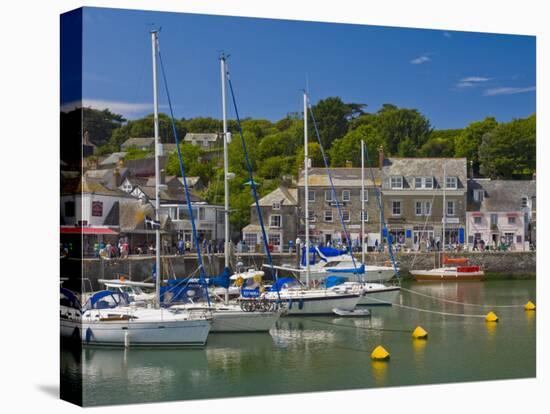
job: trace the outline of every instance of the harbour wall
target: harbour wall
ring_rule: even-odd
[[[131,256],[125,259],[108,259],[88,258],[81,261],[76,259],[62,259],[70,262],[63,267],[64,271],[70,273],[73,268],[74,272],[62,276],[74,277],[81,269],[83,277],[90,280],[85,282],[86,288],[99,289],[98,278],[113,279],[123,275],[130,280],[141,281],[151,280],[151,273],[155,258],[151,256]],[[525,275],[535,276],[536,272],[536,252],[462,252],[458,254],[449,253],[447,257],[468,257],[470,265],[480,265],[490,277],[498,277],[498,274],[511,277]],[[179,277],[197,275],[197,258],[195,254],[187,254],[183,256],[164,255],[161,260],[164,276]],[[437,253],[410,253],[400,252],[395,255],[403,277],[407,277],[409,269],[429,269],[439,264]],[[265,261],[265,256],[261,254],[244,254],[231,258],[231,268],[234,269],[237,263],[242,263],[244,268],[260,268]],[[224,261],[224,256],[215,254],[203,258],[207,274],[215,275],[223,271]],[[274,265],[289,265],[296,268],[299,258],[294,254],[272,254]],[[367,258],[367,264],[383,264],[388,262],[388,254],[378,253],[368,253]]]

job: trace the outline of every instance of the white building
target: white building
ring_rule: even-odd
[[[536,198],[536,182],[531,180],[508,180],[470,179],[468,184],[467,237],[468,248],[471,250],[482,241],[491,247],[505,245],[512,250],[528,250],[530,238],[530,227],[533,216],[534,203]]]

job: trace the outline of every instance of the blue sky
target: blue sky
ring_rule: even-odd
[[[459,128],[490,115],[502,122],[532,114],[536,108],[536,41],[534,36],[524,36],[293,21],[93,8],[86,8],[84,12],[83,55],[83,96],[87,105],[101,109],[107,107],[132,119],[152,112],[150,25],[161,26],[160,43],[176,117],[211,116],[221,118],[219,65],[218,57],[221,50],[231,55],[229,62],[241,116],[277,120],[292,112],[301,110],[301,92],[308,77],[311,101],[315,102],[329,96],[340,96],[344,101],[368,104],[367,111],[377,111],[383,103],[418,109],[429,118],[435,128]],[[167,112],[166,100],[161,89],[161,111]]]

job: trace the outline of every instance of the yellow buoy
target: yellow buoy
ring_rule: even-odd
[[[428,335],[428,332],[424,330],[421,326],[417,326],[412,333],[412,337],[415,339],[427,339]]]
[[[485,320],[487,322],[498,322],[499,318],[498,317],[495,313],[491,311],[486,315]]]
[[[389,360],[390,356],[389,352],[386,349],[381,346],[377,346],[372,352],[371,355],[371,359],[380,361],[381,360]]]
[[[536,308],[535,304],[531,301],[529,301],[525,304],[524,309],[527,311],[534,311]]]

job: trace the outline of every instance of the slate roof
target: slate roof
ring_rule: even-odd
[[[467,162],[466,158],[437,158],[433,157],[423,158],[409,158],[389,157],[384,160],[382,171],[383,181],[383,189],[389,189],[389,178],[392,176],[400,176],[404,177],[403,189],[414,188],[414,177],[434,177],[434,188],[442,188],[442,185],[445,168],[447,177],[458,177],[458,189],[465,189],[467,186]]]
[[[110,189],[108,188],[100,182],[92,180],[89,180],[84,177],[81,180],[80,178],[76,179],[68,180],[63,184],[63,188],[61,190],[61,195],[74,195],[84,193],[90,193],[109,196],[125,198],[131,198],[131,196],[125,192],[119,189]]]
[[[117,164],[120,160],[124,158],[126,154],[126,152],[115,152],[109,155],[99,163],[99,165],[104,166],[112,165]]]
[[[154,232],[150,229],[146,229],[145,222],[145,216],[154,217],[154,208],[148,203],[143,203],[138,200],[129,200],[120,202],[119,211],[120,232],[135,232],[139,233]],[[170,230],[171,222],[167,214],[161,214],[160,220],[161,224],[161,230]]]
[[[133,137],[135,138],[130,138],[125,141],[121,146],[122,149],[135,148],[152,147],[154,144],[155,138],[153,137]]]
[[[501,180],[479,179],[471,179],[468,183],[468,211],[495,212],[510,212],[522,210],[522,197],[526,197],[530,200],[534,200],[536,196],[536,181],[530,180]],[[474,201],[473,195],[475,189],[484,189],[483,200],[481,203]]]
[[[330,168],[330,172],[334,186],[337,187],[361,187],[361,168]],[[309,187],[330,187],[330,180],[325,168],[311,168],[309,172]],[[365,168],[365,186],[372,186],[380,184],[380,170],[377,168]],[[304,171],[301,169],[299,173],[298,186],[302,188],[305,184],[304,175]],[[372,181],[372,176],[374,176],[375,182]]]
[[[271,207],[275,203],[279,202],[281,205],[290,206],[297,206],[297,189],[280,186],[280,187],[265,196],[259,200],[260,206],[267,206]],[[252,203],[251,206],[255,206],[255,203]]]

